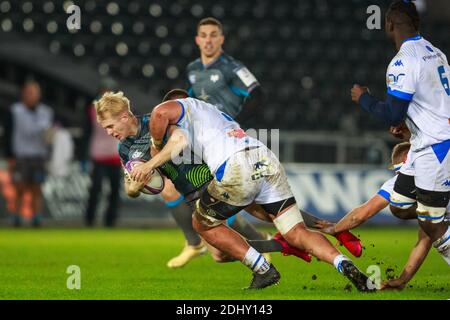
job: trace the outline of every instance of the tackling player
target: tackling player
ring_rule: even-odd
[[[396,175],[384,183],[376,194],[364,204],[353,209],[344,217],[336,223],[332,223],[323,220],[318,222],[317,226],[324,232],[332,235],[339,232],[356,228],[388,206],[390,202],[390,198],[399,170],[406,161],[410,146],[410,142],[403,142],[396,145],[393,150],[391,158],[392,164],[391,168],[395,171]],[[418,240],[411,252],[403,271],[398,279],[391,279],[387,281],[382,285],[382,289],[394,288],[401,289],[413,278],[425,259],[432,245],[431,239],[427,236],[421,228],[419,228],[418,235]],[[394,215],[401,219],[418,219],[414,205],[409,212],[395,212]],[[450,214],[450,203],[447,209],[447,214]]]
[[[389,64],[386,76],[388,89],[386,102],[380,101],[369,93],[367,88],[355,84],[351,91],[352,100],[360,104],[362,108],[382,119],[393,127],[404,121],[411,133],[411,146],[406,162],[401,168],[390,197],[391,211],[395,214],[404,214],[417,204],[417,216],[421,227],[430,238],[433,246],[450,266],[450,228],[444,221],[446,209],[449,202],[450,192],[450,83],[448,78],[450,70],[446,56],[437,48],[419,34],[420,19],[414,3],[405,0],[392,2],[387,12],[385,28],[388,37],[394,42],[398,52]]]
[[[153,141],[161,141],[172,124],[176,125],[166,145],[150,161],[134,167],[130,177],[137,181],[147,181],[151,175],[151,171],[189,149],[206,163],[214,177],[197,201],[193,221],[195,228],[207,242],[231,256],[241,261],[253,271],[254,277],[249,288],[262,288],[277,283],[281,277],[275,267],[245,241],[222,223],[227,219],[254,202],[262,208],[266,219],[272,220],[277,228],[290,245],[305,250],[320,259],[334,265],[338,271],[342,273],[361,291],[369,291],[368,278],[355,267],[351,260],[339,253],[323,235],[307,230],[286,178],[285,171],[274,154],[261,142],[247,135],[231,117],[214,106],[194,98],[188,98],[164,102],[153,110],[150,124]]]
[[[151,159],[150,119],[149,115],[136,116],[131,112],[128,99],[121,93],[114,93],[110,92],[103,95],[101,99],[94,104],[96,109],[97,119],[102,127],[106,129],[107,133],[120,141],[119,148],[119,155],[124,166],[131,159],[141,159],[147,161]],[[159,167],[166,177],[170,179],[174,193],[182,193],[182,198],[190,207],[192,221],[193,204],[198,198],[202,189],[213,178],[207,166],[203,163],[197,164],[178,164],[170,161]],[[280,236],[273,240],[247,240],[256,248],[261,252],[280,252],[286,255],[294,255],[303,259],[309,262],[311,258],[306,252],[292,247]],[[136,197],[140,195],[140,190],[144,184],[132,180],[124,169],[125,174],[124,179],[126,193],[131,197]],[[210,248],[213,258],[218,262],[229,262],[231,258],[213,248]],[[170,182],[166,178],[165,183]]]

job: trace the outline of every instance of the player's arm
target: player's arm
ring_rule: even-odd
[[[410,101],[413,99],[417,87],[420,82],[420,64],[416,58],[404,55],[393,59],[387,70],[387,97],[385,101],[380,100],[370,94],[368,88],[362,87],[358,85],[354,85],[351,91],[353,101],[359,103],[362,108],[377,117],[383,120],[391,126],[397,126],[405,119]]]
[[[362,108],[376,117],[382,120],[391,126],[397,126],[403,122],[406,116],[410,100],[397,97],[388,93],[386,101],[381,101],[369,93],[368,88],[355,84],[351,90],[352,101],[358,103]]]
[[[355,228],[363,223],[375,215],[380,211],[384,209],[390,203],[385,198],[378,194],[369,199],[366,203],[353,209],[347,214],[338,222],[335,224],[318,224],[317,227],[321,228],[323,232],[333,235],[340,232],[349,230]]]
[[[136,165],[131,173],[131,179],[136,180],[134,181],[144,182],[149,180],[151,176],[151,171],[156,168],[173,159],[179,156],[183,149],[189,145],[189,141],[182,129],[177,128],[172,131],[169,139],[162,149],[153,157],[150,160],[143,164]]]
[[[235,121],[239,123],[244,123],[253,117],[260,112],[261,108],[264,104],[266,99],[265,94],[260,85],[259,85],[250,92],[248,94],[244,101],[241,112],[236,116]]]
[[[242,124],[252,118],[253,118],[261,112],[261,108],[265,101],[265,95],[260,84],[254,75],[239,61],[235,61],[231,63],[233,70],[228,81],[228,83],[232,92],[243,99],[241,111],[234,120],[239,123]]]
[[[167,101],[155,107],[151,114],[150,125],[151,134],[154,146],[158,149],[162,149],[163,143],[163,139],[166,133],[167,129],[170,124],[177,124],[184,111],[182,105],[176,101]]]
[[[422,264],[431,248],[432,244],[431,240],[424,232],[420,227],[419,229],[418,240],[411,252],[402,273],[398,278],[389,280],[383,283],[381,289],[403,289],[406,284],[412,279]]]

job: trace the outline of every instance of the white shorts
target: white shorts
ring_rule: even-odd
[[[216,172],[215,177],[208,186],[208,191],[210,195],[227,203],[236,206],[246,206],[254,202],[257,204],[268,204],[287,199],[294,196],[288,183],[285,171],[275,154],[265,146],[259,147],[240,151],[232,155],[226,162],[222,177]]]
[[[435,151],[431,146],[418,151],[412,151],[410,150],[407,156],[407,160],[400,170],[400,172],[406,175],[414,176],[415,184],[416,187],[429,191],[433,191],[446,192],[450,191],[450,150],[446,154],[444,158],[439,151]]]

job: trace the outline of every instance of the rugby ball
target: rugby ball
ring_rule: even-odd
[[[154,169],[151,177],[149,182],[140,190],[143,193],[153,195],[159,194],[164,188],[164,180],[163,176],[161,172],[157,167],[156,169]],[[138,159],[134,159],[129,161],[128,161],[125,166],[126,170],[130,173],[131,173],[135,165],[142,163],[145,163],[145,161]]]

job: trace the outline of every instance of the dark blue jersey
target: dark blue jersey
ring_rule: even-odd
[[[222,111],[234,118],[240,113],[244,100],[255,87],[260,86],[257,80],[252,74],[242,63],[223,53],[218,59],[208,65],[203,65],[200,58],[190,63],[187,67],[186,71],[189,84],[188,91],[191,97],[203,100],[216,106]]]
[[[160,167],[161,170],[165,176],[171,180],[178,191],[185,196],[198,189],[213,178],[206,164],[202,163],[203,164],[174,164],[171,160]],[[149,115],[145,115],[141,116],[137,116],[138,124],[138,131],[137,135],[128,137],[119,143],[119,155],[124,166],[130,159],[141,159],[147,161],[151,158],[150,152],[151,142],[151,137],[149,129]]]

